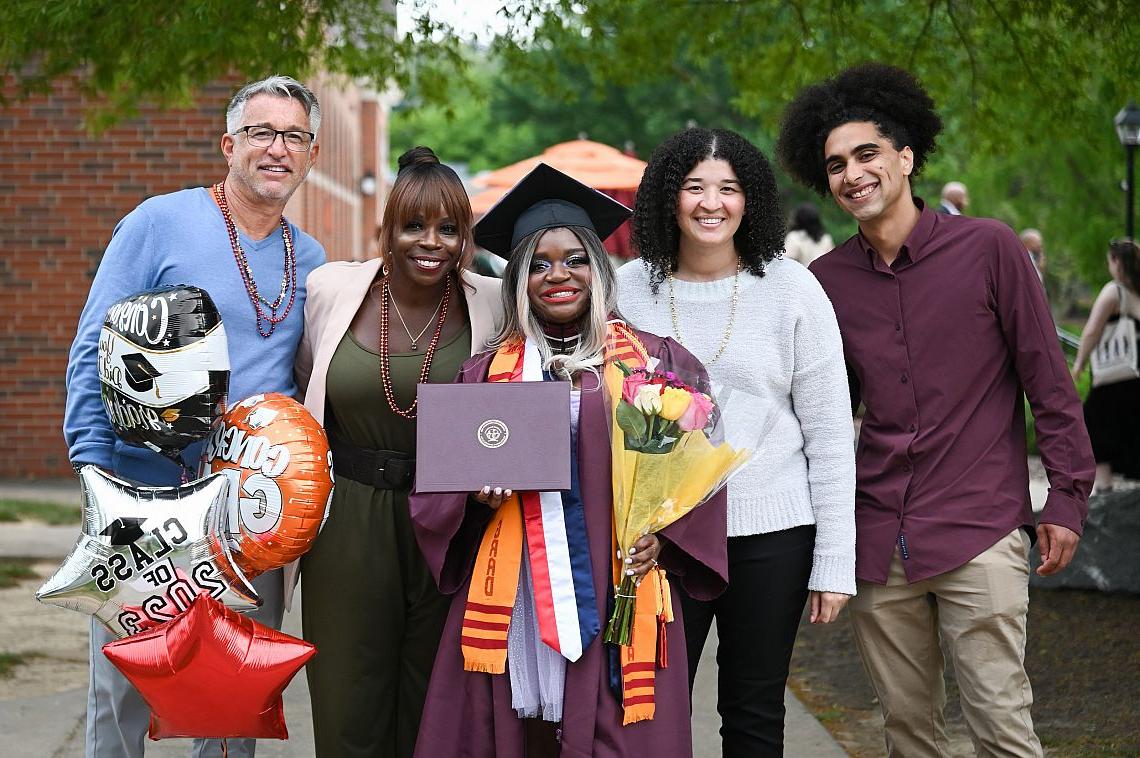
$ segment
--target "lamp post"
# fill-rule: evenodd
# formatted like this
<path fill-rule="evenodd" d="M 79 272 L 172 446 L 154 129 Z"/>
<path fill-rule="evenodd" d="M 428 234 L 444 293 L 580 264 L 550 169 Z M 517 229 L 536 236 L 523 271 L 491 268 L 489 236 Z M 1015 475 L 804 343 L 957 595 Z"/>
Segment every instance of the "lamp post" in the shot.
<path fill-rule="evenodd" d="M 1133 213 L 1134 181 L 1134 154 L 1137 146 L 1140 142 L 1140 110 L 1134 102 L 1130 102 L 1117 115 L 1114 120 L 1117 135 L 1126 152 L 1126 236 L 1134 240 Z"/>

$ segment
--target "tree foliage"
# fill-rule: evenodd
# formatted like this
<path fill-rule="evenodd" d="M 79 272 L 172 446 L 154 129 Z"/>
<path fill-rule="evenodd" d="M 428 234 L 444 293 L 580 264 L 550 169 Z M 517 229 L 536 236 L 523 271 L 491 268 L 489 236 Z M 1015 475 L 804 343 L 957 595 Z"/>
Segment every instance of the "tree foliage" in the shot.
<path fill-rule="evenodd" d="M 426 99 L 440 99 L 450 91 L 446 84 L 461 75 L 460 41 L 453 31 L 422 13 L 408 32 L 397 36 L 392 3 L 375 0 L 177 0 L 8 0 L 0 5 L 0 69 L 11 86 L 0 95 L 0 104 L 49 89 L 56 79 L 78 73 L 80 86 L 99 103 L 89 122 L 98 129 L 135 113 L 143 101 L 166 107 L 190 104 L 197 87 L 231 73 L 253 79 L 279 72 L 303 78 L 318 70 L 368 81 L 381 91 L 391 83 L 403 86 L 415 85 Z"/>
<path fill-rule="evenodd" d="M 1104 243 L 1123 227 L 1124 202 L 1119 189 L 1124 156 L 1112 128 L 1112 117 L 1135 93 L 1140 32 L 1134 0 L 1097 0 L 1075 3 L 1064 0 L 743 0 L 533 0 L 504 9 L 528 19 L 534 30 L 529 37 L 499 38 L 497 48 L 508 70 L 556 98 L 565 98 L 567 85 L 584 93 L 620 82 L 627 86 L 666 82 L 700 99 L 704 92 L 728 90 L 731 109 L 751 123 L 762 148 L 775 131 L 784 106 L 801 87 L 868 59 L 889 62 L 913 70 L 930 90 L 947 125 L 939 147 L 916 188 L 919 194 L 936 199 L 941 182 L 958 178 L 971 186 L 972 212 L 1001 218 L 1016 228 L 1041 227 L 1054 261 L 1072 260 L 1088 280 L 1104 280 Z M 586 75 L 574 83 L 558 78 L 559 68 L 580 65 Z M 535 56 L 535 50 L 557 51 L 557 56 Z"/>
<path fill-rule="evenodd" d="M 468 83 L 444 104 L 420 106 L 418 92 L 412 90 L 392 118 L 391 142 L 393 158 L 412 144 L 429 144 L 445 162 L 466 164 L 473 171 L 497 168 L 540 152 L 551 145 L 582 137 L 623 148 L 629 147 L 643 157 L 659 142 L 689 122 L 724 124 L 745 132 L 753 125 L 731 106 L 728 83 L 700 90 L 670 82 L 605 82 L 596 87 L 580 87 L 590 76 L 584 65 L 560 60 L 555 52 L 534 48 L 521 56 L 523 68 L 551 66 L 552 74 L 539 81 L 526 74 L 521 75 L 485 53 L 471 50 Z"/>
<path fill-rule="evenodd" d="M 1070 264 L 1091 281 L 1104 280 L 1103 243 L 1122 228 L 1122 151 L 1112 130 L 1112 116 L 1136 95 L 1140 25 L 1135 22 L 1135 0 L 520 0 L 502 4 L 509 29 L 492 44 L 489 59 L 467 70 L 468 53 L 458 33 L 431 18 L 431 3 L 417 0 L 414 27 L 396 35 L 392 0 L 8 0 L 0 5 L 0 59 L 6 84 L 0 103 L 48 88 L 56 78 L 81 72 L 80 85 L 100 103 L 91 123 L 98 127 L 133 114 L 142 101 L 168 106 L 189 103 L 196 87 L 231 72 L 253 78 L 280 71 L 303 77 L 319 70 L 372 82 L 379 90 L 392 83 L 407 91 L 418 108 L 396 114 L 392 152 L 421 141 L 436 147 L 445 159 L 487 168 L 509 163 L 582 133 L 619 147 L 631 140 L 643 157 L 662 139 L 690 121 L 740 130 L 768 151 L 784 106 L 802 86 L 870 59 L 895 63 L 916 72 L 934 96 L 948 128 L 917 186 L 918 195 L 936 199 L 941 182 L 955 178 L 970 184 L 974 213 L 1044 230 L 1051 261 Z M 827 214 L 840 238 L 854 226 L 832 208 Z M 810 197 L 804 190 L 782 180 L 788 204 Z"/>

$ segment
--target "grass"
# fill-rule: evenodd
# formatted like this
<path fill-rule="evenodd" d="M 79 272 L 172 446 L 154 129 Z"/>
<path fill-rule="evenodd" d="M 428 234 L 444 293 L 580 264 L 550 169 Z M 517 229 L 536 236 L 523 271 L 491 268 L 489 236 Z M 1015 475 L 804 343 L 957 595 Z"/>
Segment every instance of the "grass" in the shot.
<path fill-rule="evenodd" d="M 841 708 L 830 708 L 818 711 L 814 714 L 818 721 L 825 723 L 830 722 L 841 721 L 845 716 L 845 711 Z"/>
<path fill-rule="evenodd" d="M 1084 758 L 1110 758 L 1123 755 L 1136 755 L 1132 751 L 1134 743 L 1126 744 L 1127 741 L 1122 741 L 1109 737 L 1099 738 L 1095 736 L 1080 736 L 1066 739 L 1039 735 L 1043 746 L 1060 755 L 1080 756 Z"/>
<path fill-rule="evenodd" d="M 0 679 L 10 678 L 18 666 L 29 663 L 31 659 L 42 656 L 36 653 L 8 653 L 0 652 Z"/>
<path fill-rule="evenodd" d="M 22 500 L 0 499 L 0 522 L 13 522 L 27 520 L 39 521 L 52 525 L 78 524 L 81 519 L 79 508 L 74 505 L 62 505 L 53 503 L 35 502 Z"/>
<path fill-rule="evenodd" d="M 5 558 L 0 560 L 0 588 L 6 588 L 15 586 L 22 581 L 37 578 L 37 574 L 31 569 L 31 560 Z"/>

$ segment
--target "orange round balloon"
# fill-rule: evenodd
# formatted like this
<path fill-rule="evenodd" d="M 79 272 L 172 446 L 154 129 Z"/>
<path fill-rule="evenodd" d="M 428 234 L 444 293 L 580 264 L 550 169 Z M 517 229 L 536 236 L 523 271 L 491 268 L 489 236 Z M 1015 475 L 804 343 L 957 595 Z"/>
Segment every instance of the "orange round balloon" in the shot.
<path fill-rule="evenodd" d="M 326 432 L 302 404 L 280 393 L 252 396 L 232 406 L 209 435 L 203 456 L 210 472 L 223 472 L 229 477 L 230 487 L 226 535 L 237 564 L 249 578 L 294 561 L 307 551 L 327 516 L 333 486 L 331 454 Z"/>

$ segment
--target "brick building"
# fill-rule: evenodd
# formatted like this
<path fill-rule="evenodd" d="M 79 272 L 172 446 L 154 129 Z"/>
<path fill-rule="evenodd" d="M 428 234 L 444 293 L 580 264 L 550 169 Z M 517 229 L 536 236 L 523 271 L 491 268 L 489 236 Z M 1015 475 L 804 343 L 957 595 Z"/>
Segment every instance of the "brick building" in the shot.
<path fill-rule="evenodd" d="M 204 88 L 194 108 L 162 112 L 152 109 L 95 137 L 83 128 L 84 101 L 73 81 L 60 81 L 52 93 L 0 110 L 0 130 L 5 144 L 0 153 L 0 351 L 0 438 L 5 442 L 0 461 L 0 479 L 52 478 L 71 475 L 62 434 L 67 355 L 90 284 L 116 223 L 145 198 L 187 187 L 209 185 L 224 176 L 227 168 L 219 148 L 226 104 L 241 81 L 216 82 Z M 361 194 L 362 177 L 382 177 L 387 163 L 387 106 L 382 96 L 320 80 L 309 82 L 321 102 L 323 117 L 319 138 L 322 147 L 317 165 L 289 204 L 285 215 L 323 243 L 330 259 L 361 259 L 373 256 L 371 240 L 383 198 Z"/>

